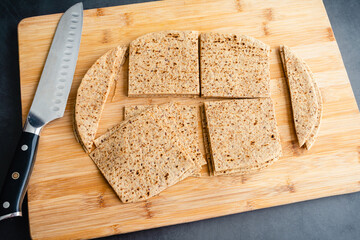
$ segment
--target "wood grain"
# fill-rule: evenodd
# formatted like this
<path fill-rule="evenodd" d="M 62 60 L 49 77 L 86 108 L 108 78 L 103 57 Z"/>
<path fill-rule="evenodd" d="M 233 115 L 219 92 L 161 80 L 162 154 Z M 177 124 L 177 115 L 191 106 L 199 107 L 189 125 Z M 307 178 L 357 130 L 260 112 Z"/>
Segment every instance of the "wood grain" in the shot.
<path fill-rule="evenodd" d="M 89 10 L 84 11 L 84 26 L 78 62 L 73 83 L 64 117 L 49 124 L 42 132 L 37 160 L 29 186 L 28 198 L 31 235 L 35 239 L 68 239 L 91 238 L 193 221 L 311 199 L 352 192 L 360 190 L 360 116 L 346 72 L 323 3 L 319 0 L 274 0 L 262 1 L 258 0 L 184 1 L 169 0 L 165 1 Z M 202 178 L 189 178 L 163 192 L 158 196 L 144 202 L 129 204 L 122 204 L 90 159 L 75 140 L 72 128 L 72 122 L 75 94 L 82 77 L 95 60 L 108 50 L 120 44 L 126 44 L 137 37 L 150 32 L 172 29 L 226 32 L 237 32 L 258 38 L 271 46 L 271 93 L 275 108 L 283 149 L 283 157 L 272 166 L 256 174 L 244 176 L 220 177 L 209 177 L 204 167 Z M 318 81 L 324 101 L 324 111 L 322 123 L 317 141 L 310 151 L 299 149 L 293 126 L 288 92 L 277 49 L 281 43 L 291 47 L 308 63 Z M 18 28 L 23 120 L 28 112 L 60 14 L 23 19 Z M 125 105 L 166 103 L 171 98 L 126 98 L 127 65 L 125 64 L 113 95 L 106 104 L 98 135 L 123 119 L 123 109 Z M 205 99 L 177 98 L 183 104 L 201 103 Z"/>

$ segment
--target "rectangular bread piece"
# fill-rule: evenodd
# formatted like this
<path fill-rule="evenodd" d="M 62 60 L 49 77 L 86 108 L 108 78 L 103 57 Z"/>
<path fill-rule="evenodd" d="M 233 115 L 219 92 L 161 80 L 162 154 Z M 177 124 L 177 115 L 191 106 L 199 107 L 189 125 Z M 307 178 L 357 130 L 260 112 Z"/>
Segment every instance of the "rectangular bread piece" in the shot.
<path fill-rule="evenodd" d="M 178 118 L 176 118 L 177 128 L 183 133 L 181 137 L 184 139 L 184 143 L 189 147 L 196 157 L 195 161 L 201 166 L 206 164 L 205 158 L 201 152 L 200 147 L 199 137 L 198 114 L 199 110 L 197 106 L 177 105 Z M 127 119 L 134 116 L 148 108 L 155 105 L 137 105 L 135 106 L 125 106 L 124 116 L 126 120 Z"/>
<path fill-rule="evenodd" d="M 213 169 L 214 173 L 219 173 L 231 170 L 239 172 L 246 172 L 258 169 L 281 156 L 281 150 L 280 137 L 278 131 L 272 102 L 270 98 L 260 98 L 258 99 L 251 99 L 233 100 L 205 102 L 205 111 L 209 137 L 209 145 L 212 158 Z"/>
<path fill-rule="evenodd" d="M 202 33 L 200 36 L 200 60 L 201 82 L 201 95 L 204 97 L 244 98 L 261 97 L 270 97 L 270 66 L 269 62 L 270 56 L 270 47 L 264 43 L 254 38 L 238 34 L 233 34 L 213 33 Z"/>
<path fill-rule="evenodd" d="M 129 97 L 169 96 L 177 95 L 180 96 L 192 96 L 200 94 L 198 53 L 198 32 L 194 31 L 161 31 L 147 34 L 138 38 L 131 42 L 129 56 L 129 80 L 128 93 Z"/>

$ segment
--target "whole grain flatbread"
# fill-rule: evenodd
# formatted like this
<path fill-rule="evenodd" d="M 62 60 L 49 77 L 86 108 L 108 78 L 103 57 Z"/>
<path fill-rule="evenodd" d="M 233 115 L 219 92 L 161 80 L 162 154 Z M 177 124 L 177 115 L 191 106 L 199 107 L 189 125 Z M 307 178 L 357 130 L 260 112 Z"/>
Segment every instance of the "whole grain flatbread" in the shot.
<path fill-rule="evenodd" d="M 188 96 L 199 95 L 199 74 L 198 51 L 198 32 L 192 31 L 163 31 L 144 35 L 131 42 L 130 46 L 129 61 L 129 83 L 128 94 L 130 97 L 166 96 L 173 95 Z"/>
<path fill-rule="evenodd" d="M 270 47 L 264 43 L 254 38 L 248 36 L 237 34 L 211 33 L 202 33 L 200 36 L 200 54 L 201 88 L 201 95 L 204 97 L 220 97 L 231 98 L 254 97 L 270 97 Z"/>
<path fill-rule="evenodd" d="M 239 172 L 246 172 L 250 170 L 255 170 L 280 157 L 282 153 L 280 141 L 280 137 L 278 131 L 272 102 L 270 98 L 260 98 L 258 99 L 248 99 L 220 101 L 205 102 L 205 111 L 209 137 L 210 152 L 212 156 L 213 168 L 214 173 L 218 173 L 231 170 Z"/>
<path fill-rule="evenodd" d="M 163 108 L 164 112 L 168 114 L 170 118 L 175 118 L 175 125 L 171 126 L 169 134 L 178 134 L 184 149 L 190 152 L 195 165 L 192 176 L 198 177 L 201 176 L 201 166 L 207 163 L 206 162 L 200 150 L 200 144 L 198 140 L 197 115 L 197 110 L 196 106 L 179 106 L 181 105 L 170 103 L 172 104 L 156 105 L 150 105 L 128 106 L 124 107 L 124 116 L 125 120 L 109 129 L 106 133 L 95 139 L 94 144 L 98 147 L 111 136 L 111 135 L 125 124 L 127 119 L 134 117 L 141 112 L 145 110 L 150 107 L 159 107 Z"/>
<path fill-rule="evenodd" d="M 181 137 L 196 157 L 194 160 L 197 164 L 201 166 L 206 164 L 206 161 L 200 149 L 199 137 L 198 126 L 198 107 L 196 106 L 178 105 L 177 107 L 178 115 L 177 113 L 178 118 L 176 118 L 176 125 L 179 130 L 183 133 Z M 126 106 L 124 112 L 124 118 L 126 119 L 134 116 L 148 108 L 155 105 L 137 105 L 135 106 Z"/>
<path fill-rule="evenodd" d="M 127 47 L 123 46 L 119 46 L 109 51 L 101 57 L 92 65 L 83 78 L 77 92 L 75 108 L 74 126 L 75 134 L 86 152 L 90 152 L 92 150 L 94 137 L 97 131 L 104 105 L 109 94 L 111 87 L 114 83 L 114 79 L 125 59 Z"/>
<path fill-rule="evenodd" d="M 309 137 L 305 143 L 305 146 L 307 150 L 311 150 L 310 149 L 313 145 L 314 144 L 320 128 L 321 121 L 323 110 L 323 105 L 322 101 L 321 92 L 311 70 L 305 62 L 304 61 L 305 66 L 313 81 L 316 97 L 318 105 L 317 113 L 316 118 L 316 122 L 313 131 L 311 132 Z"/>
<path fill-rule="evenodd" d="M 268 167 L 278 160 L 278 158 L 277 158 L 269 160 L 265 163 L 251 167 L 247 168 L 238 168 L 221 171 L 217 171 L 213 172 L 214 177 L 215 176 L 230 175 L 241 175 L 252 174 L 258 172 L 263 169 Z"/>
<path fill-rule="evenodd" d="M 314 130 L 315 125 L 320 123 L 321 114 L 319 112 L 319 100 L 316 93 L 317 92 L 314 86 L 314 80 L 311 73 L 307 70 L 309 69 L 302 59 L 297 56 L 288 46 L 280 46 L 280 53 L 290 92 L 294 122 L 296 133 L 300 147 L 302 147 L 309 138 L 312 133 L 315 137 Z"/>
<path fill-rule="evenodd" d="M 90 155 L 93 160 L 123 203 L 135 202 L 145 200 L 158 194 L 165 189 L 193 173 L 189 170 L 194 168 L 194 163 L 190 156 L 182 148 L 178 135 L 169 134 L 169 123 L 175 125 L 174 117 L 164 112 L 164 109 L 157 107 L 152 107 L 125 121 L 124 125 L 115 132 L 97 148 L 93 151 Z"/>
<path fill-rule="evenodd" d="M 126 121 L 124 121 L 120 122 L 120 123 L 113 126 L 109 129 L 102 135 L 97 138 L 93 141 L 95 146 L 98 147 L 105 141 L 115 132 L 120 128 L 121 128 L 124 123 L 126 123 Z"/>

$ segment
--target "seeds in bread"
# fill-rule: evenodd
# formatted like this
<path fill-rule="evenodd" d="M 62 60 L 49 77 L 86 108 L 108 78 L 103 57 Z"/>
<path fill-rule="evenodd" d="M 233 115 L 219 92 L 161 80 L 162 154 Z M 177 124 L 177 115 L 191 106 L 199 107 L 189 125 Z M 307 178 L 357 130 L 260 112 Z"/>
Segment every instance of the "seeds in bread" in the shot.
<path fill-rule="evenodd" d="M 272 102 L 270 98 L 260 98 L 258 99 L 251 99 L 233 100 L 205 102 L 205 110 L 210 142 L 210 148 L 212 157 L 214 173 L 234 169 L 239 169 L 238 171 L 258 168 L 270 161 L 281 156 L 281 150 L 280 137 L 277 128 L 275 116 Z"/>
<path fill-rule="evenodd" d="M 166 113 L 160 107 L 152 107 L 125 121 L 125 123 L 104 142 L 90 154 L 91 157 L 123 203 L 135 202 L 145 200 L 158 194 L 165 189 L 176 183 L 182 179 L 192 174 L 189 170 L 194 168 L 194 163 L 190 156 L 182 149 L 178 135 L 169 134 L 169 129 L 164 126 L 164 122 L 175 125 L 174 118 Z M 173 118 L 167 118 L 168 115 Z"/>
<path fill-rule="evenodd" d="M 90 68 L 84 76 L 78 89 L 77 94 L 75 108 L 75 119 L 74 121 L 75 131 L 85 151 L 90 152 L 93 146 L 93 142 L 100 120 L 104 105 L 109 94 L 111 87 L 114 83 L 114 79 L 125 59 L 127 47 L 119 46 L 109 51 L 97 60 Z"/>
<path fill-rule="evenodd" d="M 210 33 L 202 33 L 200 36 L 200 60 L 201 82 L 201 93 L 203 97 L 221 97 L 230 98 L 253 97 L 270 97 L 270 66 L 269 62 L 270 56 L 270 47 L 264 43 L 256 39 L 244 35 L 234 34 Z"/>
<path fill-rule="evenodd" d="M 130 46 L 129 61 L 129 82 L 128 95 L 131 97 L 137 96 L 138 97 L 179 95 L 182 96 L 188 96 L 199 95 L 199 75 L 198 52 L 198 32 L 192 31 L 163 31 L 144 35 L 131 42 Z"/>
<path fill-rule="evenodd" d="M 280 46 L 280 54 L 285 72 L 290 93 L 293 116 L 296 133 L 300 147 L 302 147 L 309 138 L 314 129 L 315 125 L 320 122 L 319 114 L 319 109 L 318 99 L 316 95 L 316 90 L 314 86 L 314 81 L 311 74 L 307 71 L 307 66 L 302 59 L 297 56 L 288 46 Z"/>

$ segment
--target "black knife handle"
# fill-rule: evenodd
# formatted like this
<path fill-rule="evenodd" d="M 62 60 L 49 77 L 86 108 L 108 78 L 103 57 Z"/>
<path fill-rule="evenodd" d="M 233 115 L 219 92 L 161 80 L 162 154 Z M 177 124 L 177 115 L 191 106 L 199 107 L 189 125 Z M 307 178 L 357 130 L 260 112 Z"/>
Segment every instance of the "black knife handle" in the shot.
<path fill-rule="evenodd" d="M 0 221 L 4 219 L 13 217 L 18 216 L 22 216 L 21 208 L 22 204 L 27 188 L 28 183 L 33 167 L 35 161 L 38 143 L 39 139 L 39 135 L 27 132 L 23 132 L 13 158 L 0 195 Z"/>

